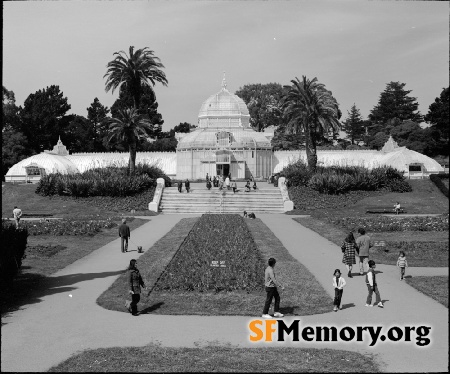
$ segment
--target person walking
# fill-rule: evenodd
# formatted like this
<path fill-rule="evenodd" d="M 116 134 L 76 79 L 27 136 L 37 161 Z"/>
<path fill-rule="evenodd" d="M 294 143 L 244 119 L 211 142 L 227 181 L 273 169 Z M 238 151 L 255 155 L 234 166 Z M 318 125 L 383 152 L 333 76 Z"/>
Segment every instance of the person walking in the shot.
<path fill-rule="evenodd" d="M 228 191 L 230 188 L 230 178 L 227 176 L 225 180 L 225 185 Z"/>
<path fill-rule="evenodd" d="M 266 299 L 263 311 L 262 317 L 268 319 L 273 317 L 269 314 L 269 309 L 273 298 L 275 298 L 274 311 L 274 317 L 283 317 L 284 315 L 279 312 L 280 304 L 280 297 L 276 286 L 280 286 L 283 291 L 284 287 L 279 283 L 275 276 L 274 268 L 277 261 L 273 258 L 268 259 L 268 265 L 265 271 L 265 281 Z"/>
<path fill-rule="evenodd" d="M 190 190 L 190 183 L 188 179 L 186 179 L 185 183 L 185 187 L 188 194 Z"/>
<path fill-rule="evenodd" d="M 345 265 L 347 269 L 348 273 L 348 277 L 351 278 L 353 277 L 351 272 L 353 264 L 356 264 L 355 256 L 356 246 L 356 242 L 354 237 L 353 232 L 350 232 L 344 240 L 341 246 L 341 249 L 343 253 L 343 257 L 342 261 Z"/>
<path fill-rule="evenodd" d="M 233 190 L 233 193 L 236 193 L 237 187 L 236 181 L 234 179 L 231 183 L 231 186 Z"/>
<path fill-rule="evenodd" d="M 180 181 L 179 180 L 177 184 L 178 190 L 181 194 L 182 190 L 182 182 Z"/>
<path fill-rule="evenodd" d="M 210 181 L 209 180 L 209 175 L 207 172 L 206 177 L 206 182 Z"/>
<path fill-rule="evenodd" d="M 211 183 L 211 181 L 209 180 L 206 181 L 206 186 L 208 190 L 210 190 L 212 186 Z"/>
<path fill-rule="evenodd" d="M 22 214 L 22 213 L 21 209 L 16 206 L 14 206 L 13 213 L 13 217 L 15 221 L 16 227 L 17 230 L 19 228 L 19 224 Z"/>
<path fill-rule="evenodd" d="M 366 232 L 364 228 L 359 228 L 357 232 L 361 235 L 356 239 L 357 252 L 359 257 L 360 275 L 364 275 L 364 271 L 366 271 L 367 266 L 369 258 L 369 250 L 371 247 L 370 241 L 370 237 L 366 234 Z"/>
<path fill-rule="evenodd" d="M 345 280 L 342 276 L 341 278 L 341 273 L 339 269 L 334 270 L 333 279 L 333 286 L 335 290 L 334 305 L 334 306 L 333 310 L 337 313 L 338 309 L 342 309 L 341 300 L 342 302 L 343 289 L 346 284 Z"/>
<path fill-rule="evenodd" d="M 368 263 L 369 269 L 366 275 L 366 283 L 368 290 L 368 294 L 365 306 L 368 307 L 372 307 L 372 296 L 374 291 L 376 296 L 376 301 L 375 301 L 380 308 L 383 308 L 384 306 L 381 299 L 376 280 L 376 276 L 374 270 L 376 267 L 375 261 L 369 259 Z"/>
<path fill-rule="evenodd" d="M 400 280 L 404 280 L 405 272 L 405 268 L 408 267 L 407 261 L 406 258 L 405 253 L 404 251 L 400 251 L 396 266 L 399 267 L 400 273 Z"/>
<path fill-rule="evenodd" d="M 130 287 L 129 293 L 131 294 L 132 300 L 128 308 L 129 312 L 134 316 L 138 316 L 137 305 L 140 300 L 141 286 L 146 289 L 144 282 L 136 265 L 137 260 L 133 259 L 130 262 L 128 269 L 128 277 L 129 289 Z"/>
<path fill-rule="evenodd" d="M 126 218 L 122 219 L 122 223 L 119 227 L 118 232 L 119 232 L 119 236 L 121 239 L 121 252 L 123 253 L 127 252 L 128 248 L 128 240 L 130 237 L 130 229 L 128 225 L 126 223 Z"/>

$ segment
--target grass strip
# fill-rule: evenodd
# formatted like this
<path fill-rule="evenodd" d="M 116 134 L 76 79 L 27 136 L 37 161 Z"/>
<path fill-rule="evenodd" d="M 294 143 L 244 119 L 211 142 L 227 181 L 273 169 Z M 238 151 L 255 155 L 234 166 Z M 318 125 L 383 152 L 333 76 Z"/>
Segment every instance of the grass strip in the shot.
<path fill-rule="evenodd" d="M 159 240 L 139 258 L 138 266 L 145 283 L 149 290 L 154 286 L 166 267 L 169 263 L 199 218 L 185 218 L 179 221 L 164 237 Z M 106 309 L 124 311 L 124 301 L 128 294 L 129 288 L 125 269 L 124 273 L 97 299 L 97 303 Z M 152 306 L 145 290 L 142 296 L 140 307 L 145 306 L 141 313 L 145 314 L 153 311 L 159 307 L 157 303 Z"/>
<path fill-rule="evenodd" d="M 85 351 L 72 357 L 49 370 L 51 372 L 290 372 L 294 373 L 305 372 L 328 372 L 332 373 L 345 372 L 380 372 L 375 356 L 368 354 L 362 354 L 350 351 L 325 349 L 281 348 L 238 348 L 217 345 L 192 348 L 181 348 L 163 347 L 153 344 L 144 347 L 106 348 Z"/>
<path fill-rule="evenodd" d="M 420 231 L 408 232 L 384 232 L 368 233 L 372 242 L 382 240 L 386 242 L 386 247 L 372 247 L 370 250 L 370 258 L 379 264 L 396 265 L 400 249 L 405 252 L 409 266 L 430 267 L 441 267 L 448 263 L 449 259 L 448 250 L 448 232 L 424 232 Z M 339 246 L 341 246 L 342 242 L 346 236 L 347 232 L 327 222 L 311 217 L 306 218 L 292 218 L 302 225 L 314 231 Z"/>
<path fill-rule="evenodd" d="M 406 282 L 413 287 L 424 294 L 432 298 L 448 308 L 448 297 L 449 289 L 448 276 L 416 276 L 418 277 L 405 278 Z"/>
<path fill-rule="evenodd" d="M 41 295 L 45 295 L 45 291 L 48 286 L 48 276 L 62 269 L 99 248 L 118 238 L 118 228 L 114 227 L 110 229 L 104 229 L 93 236 L 81 236 L 77 235 L 57 236 L 49 235 L 29 236 L 26 251 L 25 250 L 26 257 L 23 261 L 21 270 L 12 283 L 6 283 L 0 280 L 0 313 L 2 317 L 7 313 L 18 309 L 23 305 L 38 302 Z M 148 222 L 150 220 L 136 219 L 126 221 L 132 231 L 133 230 Z M 117 224 L 121 221 L 117 216 Z"/>
<path fill-rule="evenodd" d="M 277 259 L 277 274 L 287 287 L 281 295 L 281 312 L 290 315 L 309 315 L 329 312 L 332 300 L 310 272 L 290 255 L 281 243 L 261 220 L 245 220 L 265 263 L 272 256 Z M 176 315 L 261 315 L 266 294 L 262 286 L 261 289 L 251 291 L 239 290 L 215 292 L 179 291 L 152 291 L 148 297 L 144 294 L 139 305 L 142 315 L 146 313 Z M 198 218 L 183 219 L 167 234 L 139 259 L 139 268 L 147 286 L 151 287 L 179 248 L 190 231 Z M 96 302 L 100 305 L 108 309 L 126 312 L 124 304 L 128 289 L 125 272 Z M 264 282 L 264 269 L 261 268 L 261 284 Z"/>

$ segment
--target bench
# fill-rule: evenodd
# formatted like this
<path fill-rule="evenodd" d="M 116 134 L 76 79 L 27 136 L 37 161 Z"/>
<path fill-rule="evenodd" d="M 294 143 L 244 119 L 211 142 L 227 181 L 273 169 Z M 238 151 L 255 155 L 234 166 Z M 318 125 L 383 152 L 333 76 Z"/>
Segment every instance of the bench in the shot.
<path fill-rule="evenodd" d="M 379 206 L 375 207 L 367 207 L 366 209 L 366 213 L 371 213 L 375 214 L 380 213 L 395 214 L 395 212 L 393 206 L 392 207 L 384 206 Z M 407 213 L 404 207 L 401 207 L 399 211 L 399 213 Z"/>
<path fill-rule="evenodd" d="M 22 216 L 22 218 L 30 217 L 28 218 L 35 217 L 51 217 L 54 215 L 50 213 L 23 213 Z"/>

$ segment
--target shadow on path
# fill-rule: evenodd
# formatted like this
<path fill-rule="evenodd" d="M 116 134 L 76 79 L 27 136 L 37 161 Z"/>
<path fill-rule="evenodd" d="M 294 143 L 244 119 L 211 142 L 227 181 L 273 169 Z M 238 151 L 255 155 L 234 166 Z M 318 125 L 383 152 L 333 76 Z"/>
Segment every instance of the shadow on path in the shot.
<path fill-rule="evenodd" d="M 40 303 L 43 297 L 75 290 L 79 287 L 73 287 L 78 283 L 95 279 L 108 277 L 122 274 L 124 270 L 116 271 L 94 273 L 82 273 L 51 277 L 47 277 L 40 274 L 32 273 L 22 273 L 10 284 L 0 283 L 0 312 L 2 319 L 1 326 L 5 325 L 4 318 L 14 311 L 18 310 L 25 305 Z"/>

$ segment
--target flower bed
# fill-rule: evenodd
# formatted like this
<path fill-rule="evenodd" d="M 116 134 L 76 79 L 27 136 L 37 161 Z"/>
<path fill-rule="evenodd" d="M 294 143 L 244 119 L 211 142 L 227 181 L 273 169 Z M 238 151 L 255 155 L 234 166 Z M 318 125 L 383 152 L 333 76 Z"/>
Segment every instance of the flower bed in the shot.
<path fill-rule="evenodd" d="M 30 236 L 43 235 L 61 236 L 62 235 L 94 235 L 104 229 L 109 229 L 118 225 L 110 218 L 102 220 L 68 219 L 57 220 L 25 221 L 21 223 L 22 227 L 26 227 Z"/>
<path fill-rule="evenodd" d="M 297 210 L 306 211 L 312 211 L 318 209 L 333 209 L 340 208 L 351 205 L 364 198 L 369 196 L 378 195 L 383 192 L 377 191 L 351 191 L 347 193 L 338 195 L 332 195 L 322 194 L 312 188 L 303 186 L 293 186 L 288 189 L 290 199 L 294 202 L 294 205 Z"/>
<path fill-rule="evenodd" d="M 339 218 L 327 217 L 328 222 L 345 229 L 353 231 L 360 227 L 364 227 L 366 231 L 373 232 L 409 231 L 449 231 L 449 214 L 443 214 L 443 215 L 431 217 L 430 216 L 422 217 L 406 217 L 402 218 L 381 216 L 368 218 L 362 217 L 347 217 Z"/>
<path fill-rule="evenodd" d="M 238 215 L 220 215 L 208 214 L 202 216 L 193 228 L 157 282 L 154 290 L 183 290 L 190 291 L 194 290 L 201 291 L 213 290 L 217 291 L 224 290 L 244 290 L 249 291 L 262 289 L 261 275 L 264 271 L 265 266 L 263 261 L 251 234 L 242 218 Z M 213 261 L 217 261 L 218 267 L 212 266 Z M 220 267 L 222 260 L 225 267 Z"/>

